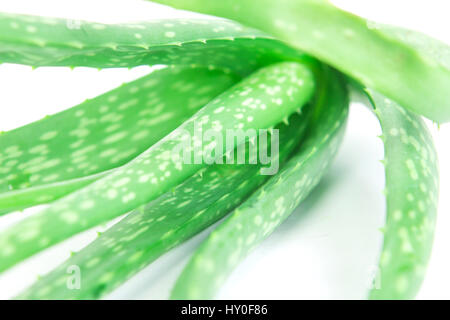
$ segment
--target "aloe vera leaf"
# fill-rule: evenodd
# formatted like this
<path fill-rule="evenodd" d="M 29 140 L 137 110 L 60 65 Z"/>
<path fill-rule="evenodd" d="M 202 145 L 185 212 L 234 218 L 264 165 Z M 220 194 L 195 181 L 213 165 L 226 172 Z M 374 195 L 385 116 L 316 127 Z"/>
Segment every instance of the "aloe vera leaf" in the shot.
<path fill-rule="evenodd" d="M 384 230 L 384 242 L 379 264 L 379 268 L 369 296 L 372 299 L 410 299 L 414 298 L 419 289 L 424 277 L 432 246 L 437 209 L 439 181 L 437 157 L 432 138 L 425 124 L 421 118 L 405 110 L 395 103 L 372 90 L 367 91 L 372 100 L 376 115 L 381 123 L 385 153 L 387 218 Z"/>
<path fill-rule="evenodd" d="M 48 203 L 68 194 L 89 184 L 96 180 L 109 174 L 113 169 L 112 170 L 99 173 L 78 178 L 56 182 L 50 184 L 40 185 L 34 187 L 12 191 L 0 194 L 0 202 L 1 204 L 0 215 L 6 214 L 15 211 L 23 210 L 30 206 Z"/>
<path fill-rule="evenodd" d="M 90 244 L 47 275 L 41 278 L 32 286 L 19 295 L 19 299 L 98 299 L 108 293 L 166 252 L 222 218 L 262 184 L 269 177 L 260 174 L 261 164 L 252 165 L 246 164 L 217 164 L 207 168 L 200 174 L 196 174 L 170 192 L 166 193 L 143 207 L 132 212 Z M 276 127 L 279 131 L 279 143 L 280 147 L 278 162 L 283 163 L 298 144 L 305 131 L 312 108 L 308 106 L 300 115 L 294 114 L 289 119 L 289 125 L 280 124 Z M 66 283 L 70 277 L 66 270 L 74 265 L 79 267 L 81 274 L 80 290 L 68 290 Z M 258 149 L 256 144 L 247 144 L 247 148 Z"/>
<path fill-rule="evenodd" d="M 84 188 L 54 202 L 51 206 L 4 231 L 0 236 L 0 272 L 33 254 L 42 250 L 77 233 L 126 213 L 154 199 L 182 182 L 207 165 L 201 160 L 197 163 L 185 164 L 182 158 L 175 158 L 173 151 L 180 146 L 185 137 L 192 137 L 194 144 L 191 149 L 197 157 L 209 153 L 210 143 L 197 148 L 196 137 L 199 138 L 197 130 L 204 132 L 216 132 L 222 137 L 226 137 L 226 131 L 232 129 L 244 132 L 237 140 L 237 146 L 251 138 L 251 134 L 246 136 L 247 130 L 269 129 L 308 102 L 312 96 L 315 88 L 315 79 L 309 65 L 297 63 L 280 63 L 259 70 L 213 100 L 170 134 L 133 160 L 105 177 L 96 181 Z M 216 157 L 233 150 L 235 146 L 222 143 L 220 154 L 215 153 Z"/>
<path fill-rule="evenodd" d="M 377 23 L 371 23 L 371 27 L 386 36 L 407 44 L 415 49 L 423 58 L 428 60 L 428 64 L 442 67 L 448 70 L 450 69 L 450 46 L 438 40 L 419 32 L 399 27 Z"/>
<path fill-rule="evenodd" d="M 211 71 L 205 68 L 173 67 L 154 71 L 148 75 L 72 108 L 36 122 L 0 135 L 0 212 L 7 212 L 54 200 L 93 181 L 102 176 L 98 173 L 121 166 L 146 150 L 181 124 L 212 99 L 239 80 L 218 70 Z"/>
<path fill-rule="evenodd" d="M 93 22 L 79 21 L 78 28 L 69 28 L 67 19 L 61 19 L 13 14 L 0 13 L 0 61 L 35 66 L 82 66 L 100 68 L 123 67 L 132 67 L 142 65 L 164 64 L 169 65 L 200 65 L 224 69 L 242 75 L 247 75 L 259 67 L 284 60 L 288 57 L 295 59 L 303 55 L 283 43 L 259 31 L 244 27 L 239 24 L 221 19 L 174 19 L 152 20 L 126 24 L 102 24 Z"/>
<path fill-rule="evenodd" d="M 410 36 L 409 40 L 392 31 L 377 30 L 373 23 L 335 7 L 327 1 L 307 0 L 243 0 L 238 2 L 233 0 L 216 1 L 202 0 L 157 0 L 157 2 L 176 7 L 229 18 L 263 30 L 327 63 L 359 81 L 368 87 L 373 88 L 408 109 L 438 122 L 450 122 L 450 100 L 446 98 L 450 84 L 449 50 L 447 45 L 445 51 L 433 52 L 428 46 L 431 41 L 418 41 L 414 36 Z"/>
<path fill-rule="evenodd" d="M 346 85 L 338 76 L 331 76 L 317 110 L 308 134 L 298 153 L 289 160 L 279 173 L 266 182 L 262 187 L 240 206 L 217 228 L 210 235 L 199 247 L 182 272 L 173 289 L 171 299 L 207 299 L 212 298 L 231 272 L 237 265 L 250 251 L 274 231 L 279 224 L 290 215 L 297 206 L 309 193 L 320 180 L 326 170 L 337 150 L 343 135 L 348 111 L 348 95 Z"/>

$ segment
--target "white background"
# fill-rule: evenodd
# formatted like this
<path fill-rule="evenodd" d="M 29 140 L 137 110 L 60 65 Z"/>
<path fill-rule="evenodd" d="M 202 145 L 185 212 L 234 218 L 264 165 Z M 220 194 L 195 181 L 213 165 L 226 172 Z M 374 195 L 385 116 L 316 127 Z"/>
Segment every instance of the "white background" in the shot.
<path fill-rule="evenodd" d="M 271 236 L 236 269 L 217 298 L 227 299 L 287 299 L 310 298 L 350 299 L 364 298 L 382 240 L 378 227 L 383 226 L 385 205 L 382 193 L 384 186 L 384 172 L 379 160 L 383 158 L 383 148 L 380 140 L 375 137 L 381 133 L 377 121 L 362 105 L 353 104 L 346 138 L 337 159 L 324 180 L 307 201 Z M 149 72 L 149 67 L 141 67 L 130 70 L 94 70 L 81 67 L 71 71 L 67 68 L 42 68 L 32 71 L 30 67 L 4 64 L 0 66 L 0 130 L 9 130 L 72 106 Z M 61 1 L 36 1 L 0 0 L 0 11 L 31 13 L 105 22 L 138 20 L 164 16 L 174 17 L 186 14 L 137 0 L 117 1 Z M 449 6 L 446 0 L 413 1 L 409 0 L 334 0 L 344 8 L 377 21 L 399 25 L 425 32 L 450 44 L 450 23 L 448 19 Z M 443 125 L 439 130 L 430 125 L 440 157 L 441 173 L 441 196 L 435 243 L 429 268 L 419 299 L 449 299 L 450 293 L 447 289 L 450 285 L 450 231 L 449 204 L 450 184 L 450 125 Z M 210 230 L 208 230 L 159 259 L 108 297 L 138 299 L 167 298 L 171 286 L 192 252 Z M 0 276 L 0 298 L 9 298 L 36 279 L 36 275 L 45 273 L 69 256 L 70 251 L 78 250 L 95 238 L 95 232 L 105 227 L 98 227 L 32 258 Z M 26 216 L 37 212 L 35 207 L 21 214 L 13 214 L 0 218 L 0 230 Z"/>

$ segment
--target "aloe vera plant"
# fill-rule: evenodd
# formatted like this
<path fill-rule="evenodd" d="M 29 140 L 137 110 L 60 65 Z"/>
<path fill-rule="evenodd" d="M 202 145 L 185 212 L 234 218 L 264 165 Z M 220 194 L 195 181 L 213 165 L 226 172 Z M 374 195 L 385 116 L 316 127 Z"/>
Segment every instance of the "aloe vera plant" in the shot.
<path fill-rule="evenodd" d="M 177 0 L 159 0 L 164 4 L 230 19 L 163 19 L 124 24 L 105 24 L 81 21 L 79 29 L 68 29 L 64 19 L 0 13 L 0 61 L 37 67 L 54 66 L 115 68 L 162 64 L 166 67 L 60 113 L 0 135 L 0 215 L 40 204 L 49 204 L 45 209 L 0 232 L 0 272 L 7 270 L 31 256 L 76 234 L 120 216 L 126 216 L 90 244 L 18 296 L 27 299 L 94 299 L 103 297 L 169 250 L 221 219 L 226 218 L 198 248 L 176 282 L 171 297 L 175 299 L 212 299 L 237 264 L 283 222 L 320 181 L 335 156 L 343 136 L 348 113 L 350 88 L 365 94 L 382 128 L 385 154 L 387 218 L 379 261 L 379 286 L 366 292 L 370 299 L 413 299 L 423 281 L 432 245 L 438 199 L 438 164 L 433 142 L 421 115 L 440 123 L 450 120 L 450 101 L 445 95 L 450 83 L 448 48 L 435 40 L 402 29 L 380 25 L 375 29 L 363 19 L 336 8 L 324 0 L 243 0 L 239 1 Z M 81 271 L 80 290 L 69 290 L 67 269 L 76 265 Z M 266 175 L 268 163 L 250 156 L 273 153 L 270 161 L 280 164 L 270 176 Z M 218 139 L 205 143 L 205 132 L 213 133 Z M 228 130 L 242 133 L 229 143 Z M 247 162 L 238 164 L 242 149 Z M 189 155 L 174 157 L 175 150 Z"/>

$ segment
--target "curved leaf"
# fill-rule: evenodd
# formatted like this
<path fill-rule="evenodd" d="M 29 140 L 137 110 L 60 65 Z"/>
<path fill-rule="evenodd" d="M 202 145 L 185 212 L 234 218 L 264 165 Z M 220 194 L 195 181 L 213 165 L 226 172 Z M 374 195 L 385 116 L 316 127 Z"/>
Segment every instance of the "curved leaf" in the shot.
<path fill-rule="evenodd" d="M 101 177 L 100 173 L 123 165 L 143 152 L 169 133 L 215 97 L 235 83 L 239 79 L 218 71 L 199 68 L 183 67 L 173 67 L 155 71 L 150 74 L 74 107 L 36 122 L 2 134 L 0 138 L 0 213 L 21 209 L 29 206 L 52 201 Z"/>
<path fill-rule="evenodd" d="M 319 102 L 313 122 L 309 129 L 309 133 L 297 154 L 290 159 L 280 172 L 266 183 L 244 203 L 240 206 L 216 229 L 209 236 L 196 251 L 178 279 L 172 292 L 172 299 L 211 299 L 231 272 L 241 260 L 245 258 L 250 251 L 274 231 L 277 226 L 284 221 L 317 184 L 326 170 L 337 150 L 343 135 L 348 111 L 348 97 L 345 83 L 336 76 L 332 76 L 326 86 L 322 98 Z"/>
<path fill-rule="evenodd" d="M 197 65 L 205 67 L 224 69 L 242 75 L 246 75 L 262 66 L 288 59 L 298 59 L 302 55 L 295 50 L 257 30 L 244 27 L 237 23 L 220 19 L 175 19 L 153 20 L 124 24 L 103 24 L 81 20 L 74 29 L 66 19 L 0 13 L 0 61 L 35 66 L 82 66 L 100 68 L 123 67 L 132 67 L 142 65 L 164 64 L 169 65 Z"/>
<path fill-rule="evenodd" d="M 231 0 L 214 1 L 204 0 L 157 0 L 157 2 L 181 8 L 215 15 L 232 19 L 268 32 L 327 63 L 359 81 L 368 87 L 373 88 L 412 111 L 438 122 L 450 122 L 450 99 L 447 98 L 450 85 L 449 50 L 447 45 L 445 52 L 439 45 L 440 51 L 430 54 L 434 49 L 427 48 L 433 40 L 415 39 L 416 35 L 407 37 L 393 36 L 391 29 L 387 32 L 381 31 L 372 23 L 335 7 L 327 1 L 307 0 L 242 0 L 238 2 Z"/>
<path fill-rule="evenodd" d="M 384 243 L 380 259 L 378 274 L 370 294 L 370 299 L 410 299 L 415 297 L 424 278 L 432 247 L 438 200 L 438 168 L 437 157 L 432 138 L 424 122 L 417 116 L 405 110 L 390 100 L 371 90 L 366 90 L 371 98 L 377 115 L 382 127 L 385 154 L 387 217 L 386 225 L 384 229 Z"/>

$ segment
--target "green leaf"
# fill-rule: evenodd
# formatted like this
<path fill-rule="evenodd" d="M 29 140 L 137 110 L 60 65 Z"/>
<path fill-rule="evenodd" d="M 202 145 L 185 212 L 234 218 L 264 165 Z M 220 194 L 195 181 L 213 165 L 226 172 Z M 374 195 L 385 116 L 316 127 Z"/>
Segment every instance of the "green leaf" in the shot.
<path fill-rule="evenodd" d="M 159 64 L 174 65 L 199 65 L 205 67 L 224 69 L 242 75 L 246 75 L 262 66 L 288 59 L 298 59 L 302 55 L 281 42 L 259 31 L 241 26 L 240 24 L 220 19 L 175 19 L 153 20 L 124 24 L 103 24 L 79 20 L 75 28 L 68 20 L 64 19 L 1 13 L 0 18 L 0 61 L 30 65 L 35 67 L 44 66 L 82 66 L 100 68 L 123 67 L 129 68 L 134 66 Z"/>
<path fill-rule="evenodd" d="M 114 289 L 143 268 L 171 249 L 220 219 L 243 201 L 269 177 L 260 174 L 261 164 L 252 165 L 246 164 L 242 165 L 218 164 L 209 167 L 200 174 L 196 174 L 174 189 L 141 208 L 134 211 L 104 233 L 97 239 L 47 275 L 43 277 L 17 298 L 26 299 L 98 299 Z M 308 107 L 301 115 L 294 114 L 289 120 L 289 125 L 278 124 L 280 144 L 279 162 L 283 163 L 298 144 L 305 131 L 312 108 Z M 70 276 L 67 272 L 68 267 L 77 265 L 82 273 L 80 290 L 68 290 L 66 284 Z M 247 144 L 247 152 L 258 149 L 256 144 Z"/>
<path fill-rule="evenodd" d="M 377 30 L 376 25 L 361 18 L 336 8 L 327 1 L 307 0 L 243 0 L 239 1 L 231 0 L 214 1 L 204 0 L 157 0 L 156 2 L 171 5 L 176 7 L 229 18 L 263 30 L 327 63 L 359 81 L 368 87 L 373 88 L 408 109 L 440 123 L 450 121 L 450 99 L 447 98 L 450 85 L 449 52 L 448 46 L 436 45 L 436 41 L 412 33 L 408 35 L 384 28 Z"/>
<path fill-rule="evenodd" d="M 209 236 L 196 251 L 181 274 L 174 287 L 171 298 L 176 299 L 208 299 L 212 298 L 231 272 L 241 260 L 245 258 L 250 251 L 274 231 L 277 226 L 284 221 L 318 183 L 329 165 L 337 150 L 343 135 L 348 111 L 348 98 L 346 84 L 336 74 L 332 74 L 325 86 L 315 114 L 315 118 L 309 128 L 309 134 L 298 152 L 282 169 L 279 173 L 268 181 L 216 229 Z"/>
<path fill-rule="evenodd" d="M 301 109 L 310 99 L 314 93 L 315 81 L 310 65 L 295 63 L 282 63 L 264 68 L 245 79 L 212 101 L 170 134 L 133 160 L 110 174 L 79 190 L 53 203 L 50 207 L 4 231 L 0 236 L 0 271 L 4 270 L 29 256 L 84 230 L 124 214 L 156 198 L 181 183 L 207 165 L 203 158 L 211 152 L 209 144 L 197 147 L 197 139 L 202 132 L 214 132 L 225 138 L 228 129 L 239 130 L 245 134 L 238 137 L 236 146 L 253 137 L 247 130 L 269 129 L 284 119 L 288 115 Z M 176 159 L 174 151 L 181 146 L 186 150 L 193 151 L 195 157 L 201 157 L 200 162 L 190 164 L 180 157 Z M 215 158 L 235 149 L 233 145 L 223 144 L 215 150 Z M 192 139 L 194 144 L 184 148 L 185 138 Z"/>
<path fill-rule="evenodd" d="M 385 154 L 387 217 L 386 224 L 384 228 L 384 243 L 379 264 L 379 269 L 370 294 L 370 299 L 411 299 L 415 297 L 424 278 L 432 247 L 438 200 L 438 168 L 437 157 L 432 138 L 428 131 L 427 127 L 421 118 L 405 110 L 395 103 L 381 95 L 371 90 L 366 90 L 372 102 L 382 127 Z"/>
<path fill-rule="evenodd" d="M 0 202 L 1 206 L 0 215 L 6 214 L 15 211 L 19 211 L 31 206 L 48 203 L 66 195 L 87 185 L 109 174 L 112 170 L 110 171 L 106 171 L 84 177 L 71 179 L 22 189 L 6 192 L 0 194 Z"/>
<path fill-rule="evenodd" d="M 387 37 L 389 37 L 404 43 L 412 47 L 426 60 L 429 65 L 437 68 L 440 67 L 450 70 L 450 46 L 438 40 L 419 32 L 394 26 L 376 23 L 372 23 L 372 27 Z"/>
<path fill-rule="evenodd" d="M 177 127 L 215 97 L 235 83 L 239 79 L 218 71 L 213 71 L 203 68 L 173 67 L 155 71 L 150 74 L 72 108 L 23 127 L 5 133 L 0 136 L 0 213 L 15 210 L 42 203 L 46 203 L 88 184 L 103 176 L 102 172 L 122 166 L 146 150 Z"/>

